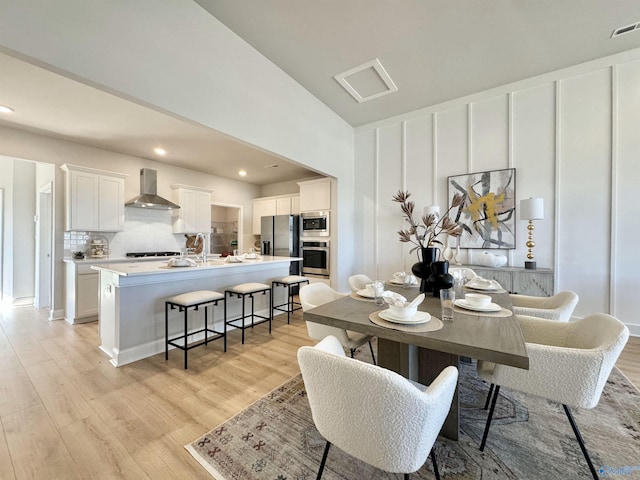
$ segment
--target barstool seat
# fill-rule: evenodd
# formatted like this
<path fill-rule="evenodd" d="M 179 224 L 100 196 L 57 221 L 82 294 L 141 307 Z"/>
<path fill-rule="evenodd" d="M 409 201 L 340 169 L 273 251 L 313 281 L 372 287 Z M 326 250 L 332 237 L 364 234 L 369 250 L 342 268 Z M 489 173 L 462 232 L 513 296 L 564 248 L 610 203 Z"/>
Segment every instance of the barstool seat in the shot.
<path fill-rule="evenodd" d="M 225 295 L 215 291 L 201 290 L 176 295 L 169 298 L 165 301 L 165 360 L 168 360 L 168 350 L 170 345 L 180 349 L 184 351 L 184 368 L 187 369 L 187 351 L 198 346 L 205 345 L 209 342 L 220 338 L 224 338 L 224 352 L 227 348 L 226 339 L 226 320 L 223 324 L 223 331 L 221 332 L 209 327 L 208 322 L 208 307 L 210 303 L 213 307 L 217 306 L 219 301 L 224 301 Z M 184 312 L 184 334 L 176 337 L 170 338 L 168 325 L 169 321 L 169 309 L 174 309 L 178 308 L 179 312 Z M 188 309 L 198 310 L 203 304 L 205 308 L 204 319 L 204 328 L 190 332 L 188 330 Z M 196 335 L 204 332 L 204 340 L 189 346 L 188 337 Z M 208 336 L 209 332 L 215 335 L 212 337 Z"/>
<path fill-rule="evenodd" d="M 271 333 L 272 311 L 272 296 L 271 287 L 266 284 L 253 282 L 235 285 L 225 290 L 225 324 L 241 329 L 242 344 L 244 344 L 245 334 L 244 332 L 246 328 L 251 328 L 265 322 L 269 322 L 269 333 Z M 228 320 L 227 309 L 228 301 L 227 294 L 231 300 L 234 296 L 242 300 L 242 314 L 240 318 Z M 268 295 L 269 299 L 268 306 L 268 316 L 259 315 L 255 313 L 254 294 Z M 251 300 L 251 313 L 247 315 L 245 309 L 245 300 L 247 295 Z M 245 325 L 245 319 L 251 318 L 251 325 Z M 255 321 L 256 317 L 260 320 Z"/>
<path fill-rule="evenodd" d="M 304 284 L 309 284 L 309 279 L 303 276 L 297 275 L 289 275 L 272 281 L 272 290 L 280 286 L 287 288 L 287 299 L 286 303 L 273 306 L 273 309 L 287 313 L 287 323 L 290 324 L 290 316 L 292 312 L 302 309 L 301 303 L 294 301 L 294 287 Z M 275 300 L 274 292 L 272 292 L 272 298 Z"/>

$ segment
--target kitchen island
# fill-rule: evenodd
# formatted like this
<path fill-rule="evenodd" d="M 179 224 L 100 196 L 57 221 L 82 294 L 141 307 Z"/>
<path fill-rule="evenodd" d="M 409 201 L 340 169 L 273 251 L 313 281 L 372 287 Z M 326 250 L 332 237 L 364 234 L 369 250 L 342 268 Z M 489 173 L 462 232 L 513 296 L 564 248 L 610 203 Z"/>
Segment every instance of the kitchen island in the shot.
<path fill-rule="evenodd" d="M 99 271 L 99 321 L 100 349 L 111 357 L 111 363 L 116 367 L 164 352 L 164 306 L 166 298 L 182 293 L 199 290 L 213 290 L 224 293 L 225 288 L 241 283 L 252 282 L 271 284 L 272 279 L 288 275 L 291 262 L 303 260 L 300 258 L 264 256 L 257 260 L 246 260 L 240 263 L 229 263 L 223 258 L 214 258 L 204 263 L 198 260 L 195 266 L 181 267 L 171 267 L 166 260 L 160 261 L 109 263 L 95 265 L 90 268 Z M 203 314 L 199 311 L 189 315 L 189 329 L 194 331 L 202 328 Z M 228 306 L 228 320 L 238 318 L 241 313 L 241 302 L 235 298 Z M 268 313 L 267 297 L 258 296 L 255 300 L 257 313 L 264 315 Z M 224 308 L 214 308 L 213 319 L 216 328 L 223 329 Z M 172 321 L 169 326 L 171 337 L 182 330 L 182 321 Z M 285 303 L 286 289 L 277 289 L 274 300 L 275 304 Z M 190 340 L 195 342 L 199 338 L 195 336 Z"/>

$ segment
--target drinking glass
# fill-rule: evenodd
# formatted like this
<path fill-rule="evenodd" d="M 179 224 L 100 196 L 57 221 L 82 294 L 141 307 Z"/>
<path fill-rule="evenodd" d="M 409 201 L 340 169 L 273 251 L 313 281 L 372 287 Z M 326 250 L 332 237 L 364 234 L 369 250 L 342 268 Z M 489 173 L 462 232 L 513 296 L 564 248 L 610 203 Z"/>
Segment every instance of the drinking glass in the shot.
<path fill-rule="evenodd" d="M 440 290 L 440 295 L 442 314 L 442 321 L 453 321 L 453 310 L 455 299 L 455 290 L 452 288 L 448 289 L 444 289 Z"/>
<path fill-rule="evenodd" d="M 377 279 L 374 283 L 374 294 L 375 304 L 378 305 L 382 305 L 384 304 L 384 300 L 382 295 L 384 291 L 384 282 Z"/>

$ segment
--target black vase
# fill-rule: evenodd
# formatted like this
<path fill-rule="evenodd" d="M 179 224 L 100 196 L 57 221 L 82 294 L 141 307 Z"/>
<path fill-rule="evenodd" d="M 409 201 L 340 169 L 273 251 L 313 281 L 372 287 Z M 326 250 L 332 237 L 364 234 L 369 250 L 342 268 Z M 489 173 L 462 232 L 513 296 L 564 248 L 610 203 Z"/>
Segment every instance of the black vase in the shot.
<path fill-rule="evenodd" d="M 452 275 L 448 273 L 449 263 L 448 261 L 436 261 L 431 263 L 430 267 L 431 273 L 427 280 L 431 288 L 434 297 L 439 297 L 440 290 L 444 289 L 448 289 L 452 287 L 454 283 L 454 279 Z"/>
<path fill-rule="evenodd" d="M 428 279 L 431 274 L 430 266 L 432 262 L 436 261 L 440 252 L 438 248 L 434 247 L 426 247 L 420 249 L 419 262 L 413 265 L 411 269 L 413 274 L 417 277 L 421 279 L 420 292 L 425 293 L 430 292 L 431 288 L 428 282 Z"/>

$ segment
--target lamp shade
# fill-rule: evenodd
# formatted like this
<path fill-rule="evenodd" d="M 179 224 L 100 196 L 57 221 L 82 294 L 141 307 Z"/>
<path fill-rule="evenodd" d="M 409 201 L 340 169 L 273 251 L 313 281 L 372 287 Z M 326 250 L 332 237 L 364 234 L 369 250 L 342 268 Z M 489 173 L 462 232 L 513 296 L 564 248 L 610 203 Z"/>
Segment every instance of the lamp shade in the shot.
<path fill-rule="evenodd" d="M 439 216 L 440 212 L 440 208 L 439 206 L 431 205 L 432 206 L 428 206 L 424 207 L 424 215 L 427 215 L 432 214 L 436 216 Z"/>
<path fill-rule="evenodd" d="M 520 205 L 520 218 L 523 220 L 538 220 L 544 218 L 544 202 L 542 198 L 530 198 L 521 200 Z"/>

